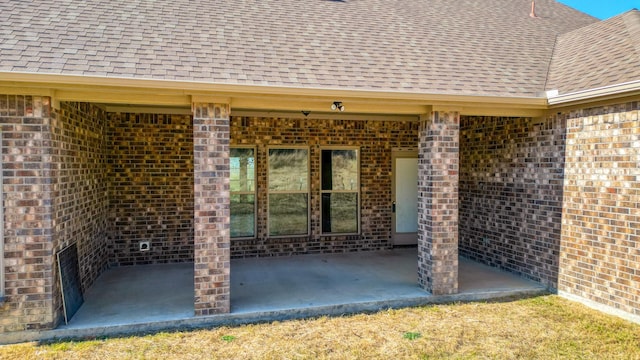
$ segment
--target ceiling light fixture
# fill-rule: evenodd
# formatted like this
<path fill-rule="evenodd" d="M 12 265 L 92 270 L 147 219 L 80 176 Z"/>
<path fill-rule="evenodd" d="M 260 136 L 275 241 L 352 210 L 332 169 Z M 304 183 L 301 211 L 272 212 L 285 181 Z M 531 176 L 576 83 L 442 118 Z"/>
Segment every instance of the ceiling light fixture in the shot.
<path fill-rule="evenodd" d="M 331 109 L 335 111 L 336 110 L 338 110 L 342 112 L 345 111 L 345 108 L 342 102 L 340 101 L 334 101 L 331 106 Z"/>

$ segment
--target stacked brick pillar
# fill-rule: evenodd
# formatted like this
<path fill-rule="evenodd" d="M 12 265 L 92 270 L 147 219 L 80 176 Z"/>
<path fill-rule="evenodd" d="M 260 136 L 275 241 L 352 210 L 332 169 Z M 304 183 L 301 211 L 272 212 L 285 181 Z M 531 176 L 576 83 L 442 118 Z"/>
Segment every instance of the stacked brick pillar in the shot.
<path fill-rule="evenodd" d="M 52 164 L 51 123 L 51 113 L 50 98 L 36 96 L 0 95 L 0 112 L 1 138 L 3 151 L 2 156 L 2 198 L 4 229 L 4 248 L 0 253 L 4 258 L 4 301 L 0 303 L 0 333 L 15 331 L 49 329 L 54 327 L 57 322 L 54 306 L 55 275 L 53 229 L 54 225 L 52 196 L 54 189 L 55 169 Z"/>
<path fill-rule="evenodd" d="M 419 138 L 418 220 L 418 242 L 419 260 L 418 273 L 420 286 L 435 295 L 453 294 L 458 292 L 458 192 L 459 170 L 459 139 L 460 117 L 458 112 L 442 112 L 434 111 L 429 115 L 423 116 L 420 121 Z"/>
<path fill-rule="evenodd" d="M 193 102 L 194 166 L 194 259 L 195 315 L 207 315 L 230 312 L 230 245 L 229 180 L 230 173 L 229 156 L 229 105 L 210 102 Z"/>

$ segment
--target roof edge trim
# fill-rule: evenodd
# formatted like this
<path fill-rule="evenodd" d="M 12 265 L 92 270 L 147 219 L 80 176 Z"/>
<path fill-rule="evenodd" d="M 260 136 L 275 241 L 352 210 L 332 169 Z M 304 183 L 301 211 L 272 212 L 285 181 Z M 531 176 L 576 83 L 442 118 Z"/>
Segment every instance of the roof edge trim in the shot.
<path fill-rule="evenodd" d="M 41 73 L 15 72 L 0 71 L 0 82 L 8 82 L 21 83 L 20 87 L 32 83 L 47 84 L 48 89 L 63 86 L 111 87 L 128 88 L 142 88 L 180 91 L 186 95 L 225 94 L 230 93 L 245 94 L 304 96 L 323 96 L 337 98 L 341 97 L 379 99 L 424 101 L 428 103 L 445 101 L 516 105 L 521 106 L 529 106 L 537 108 L 546 107 L 547 103 L 547 98 L 543 96 L 520 97 L 512 96 L 467 95 L 409 92 L 386 90 L 370 90 L 339 88 L 323 88 L 289 87 L 262 85 L 227 84 L 191 81 L 129 78 L 77 75 Z"/>
<path fill-rule="evenodd" d="M 616 97 L 626 95 L 633 92 L 637 92 L 640 93 L 640 80 L 634 80 L 634 81 L 612 85 L 596 88 L 558 95 L 556 96 L 548 96 L 548 105 L 557 105 L 594 99 L 604 97 Z M 552 94 L 552 92 L 547 92 L 548 94 Z"/>

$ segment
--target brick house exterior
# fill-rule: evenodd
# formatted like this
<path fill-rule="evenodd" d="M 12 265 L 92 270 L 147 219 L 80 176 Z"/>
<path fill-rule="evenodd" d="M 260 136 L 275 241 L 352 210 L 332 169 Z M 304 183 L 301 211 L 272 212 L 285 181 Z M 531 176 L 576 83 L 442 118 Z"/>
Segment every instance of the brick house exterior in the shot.
<path fill-rule="evenodd" d="M 550 24 L 531 24 L 541 33 L 533 55 L 548 59 L 528 85 L 496 77 L 483 84 L 483 76 L 471 73 L 462 88 L 453 79 L 442 92 L 400 88 L 382 73 L 369 74 L 355 63 L 353 78 L 373 79 L 372 83 L 330 84 L 290 84 L 269 79 L 270 70 L 261 70 L 267 84 L 205 84 L 176 76 L 164 79 L 127 76 L 127 55 L 117 76 L 102 76 L 98 70 L 88 74 L 28 70 L 12 45 L 28 42 L 21 38 L 1 49 L 9 54 L 0 61 L 0 121 L 2 153 L 2 301 L 0 305 L 0 332 L 52 329 L 62 322 L 62 299 L 55 254 L 70 244 L 77 244 L 82 289 L 87 289 L 109 267 L 193 261 L 196 317 L 230 312 L 230 259 L 392 249 L 392 150 L 411 148 L 418 151 L 418 265 L 420 286 L 435 295 L 456 293 L 459 255 L 533 279 L 567 297 L 640 322 L 640 75 L 638 68 L 625 66 L 589 83 L 574 74 L 574 43 L 613 34 L 622 39 L 640 39 L 640 12 L 634 10 L 601 23 L 550 1 L 543 1 L 555 34 L 547 34 Z M 303 147 L 309 151 L 309 235 L 270 237 L 268 229 L 268 148 L 279 146 Z M 338 146 L 359 149 L 359 230 L 357 234 L 335 235 L 322 233 L 321 149 Z M 238 145 L 255 149 L 256 183 L 255 237 L 230 239 L 230 150 Z M 619 52 L 640 60 L 640 52 L 623 40 L 608 49 L 613 57 Z M 582 55 L 584 71 L 601 71 L 600 53 Z M 331 112 L 328 106 L 336 99 L 345 102 L 347 112 Z M 524 95 L 526 86 L 542 91 L 551 90 L 544 95 Z M 139 252 L 139 241 L 150 241 L 151 251 Z M 73 48 L 67 48 L 68 63 L 88 61 L 75 59 Z M 434 75 L 430 85 L 435 89 L 445 81 Z M 135 69 L 144 71 L 144 56 Z M 474 87 L 479 83 L 489 89 L 483 92 Z M 429 77 L 425 71 L 411 77 Z"/>

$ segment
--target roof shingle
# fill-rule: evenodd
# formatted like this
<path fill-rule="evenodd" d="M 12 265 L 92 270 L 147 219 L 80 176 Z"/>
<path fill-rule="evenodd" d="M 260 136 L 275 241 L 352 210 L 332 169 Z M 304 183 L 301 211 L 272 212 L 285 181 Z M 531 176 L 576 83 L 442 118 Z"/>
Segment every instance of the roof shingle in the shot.
<path fill-rule="evenodd" d="M 596 23 L 559 36 L 557 42 L 550 66 L 549 77 L 546 89 L 551 90 L 557 90 L 561 93 L 569 93 L 640 80 L 640 11 L 632 10 L 628 12 L 601 22 Z"/>
<path fill-rule="evenodd" d="M 353 0 L 333 1 L 311 0 L 158 0 L 14 1 L 2 0 L 0 7 L 0 72 L 28 72 L 237 84 L 292 87 L 395 91 L 437 94 L 515 96 L 532 96 L 544 89 L 549 64 L 557 35 L 591 24 L 595 19 L 551 0 L 537 0 L 538 19 L 529 18 L 530 0 L 492 0 L 470 1 L 432 0 Z"/>

